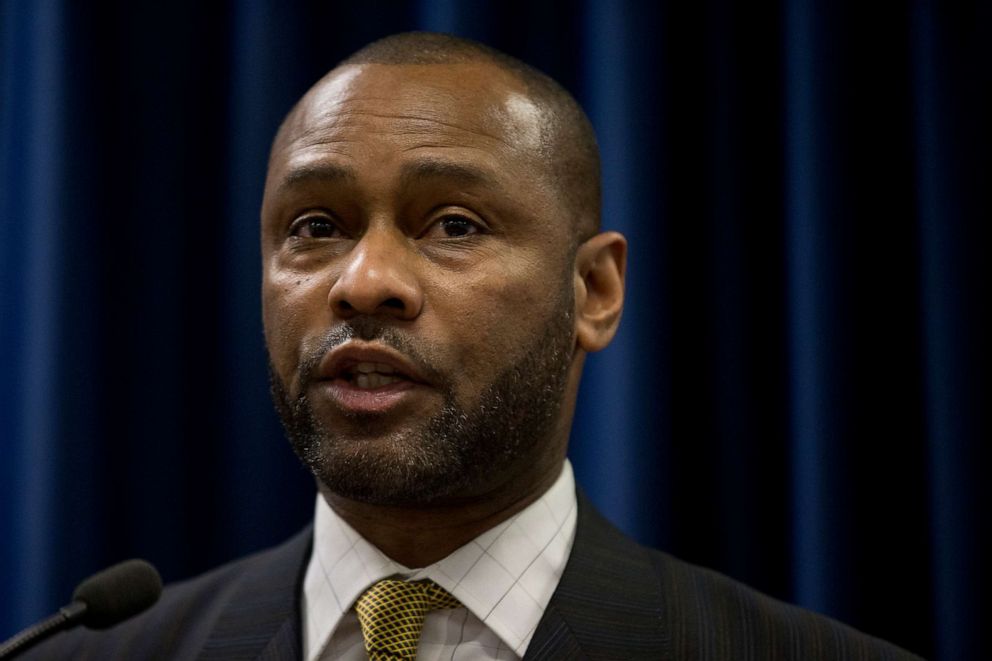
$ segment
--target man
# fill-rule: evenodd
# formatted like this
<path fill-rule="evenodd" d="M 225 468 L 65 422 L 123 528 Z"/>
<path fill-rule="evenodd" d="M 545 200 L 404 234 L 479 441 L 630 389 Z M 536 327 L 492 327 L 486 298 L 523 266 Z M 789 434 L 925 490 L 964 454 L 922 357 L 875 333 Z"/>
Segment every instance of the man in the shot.
<path fill-rule="evenodd" d="M 584 356 L 607 346 L 616 331 L 622 308 L 626 244 L 622 235 L 599 231 L 599 158 L 589 122 L 572 98 L 552 80 L 511 58 L 474 43 L 442 35 L 415 33 L 393 36 L 362 49 L 320 80 L 289 113 L 273 143 L 262 210 L 263 311 L 274 398 L 293 447 L 318 480 L 315 525 L 286 544 L 167 590 L 158 606 L 111 631 L 67 633 L 37 650 L 38 658 L 299 658 L 634 659 L 903 659 L 912 655 L 832 621 L 772 600 L 724 577 L 638 546 L 606 523 L 576 489 L 565 453 Z"/>

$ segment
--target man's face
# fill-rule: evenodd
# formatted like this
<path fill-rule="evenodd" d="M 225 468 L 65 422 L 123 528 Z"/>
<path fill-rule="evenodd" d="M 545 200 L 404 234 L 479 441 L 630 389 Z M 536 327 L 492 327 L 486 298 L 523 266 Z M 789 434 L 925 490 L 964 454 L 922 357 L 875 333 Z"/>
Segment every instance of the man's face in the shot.
<path fill-rule="evenodd" d="M 558 466 L 568 434 L 566 391 L 574 398 L 575 364 L 572 227 L 544 159 L 543 116 L 514 78 L 487 64 L 411 66 L 369 65 L 341 67 L 309 93 L 273 148 L 262 211 L 263 313 L 276 403 L 295 448 L 328 490 L 345 497 L 380 504 L 418 504 L 483 495 L 514 481 L 536 481 Z"/>

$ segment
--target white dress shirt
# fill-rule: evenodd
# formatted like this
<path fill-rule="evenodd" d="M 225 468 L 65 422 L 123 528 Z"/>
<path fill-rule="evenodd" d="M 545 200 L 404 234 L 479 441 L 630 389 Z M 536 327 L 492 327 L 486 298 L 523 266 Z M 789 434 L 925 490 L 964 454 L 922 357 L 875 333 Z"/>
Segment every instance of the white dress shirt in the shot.
<path fill-rule="evenodd" d="M 398 577 L 408 580 L 432 579 L 459 600 L 465 607 L 431 612 L 426 617 L 417 657 L 421 661 L 487 659 L 516 660 L 522 657 L 564 570 L 574 539 L 576 520 L 575 481 L 567 459 L 556 482 L 536 502 L 437 562 L 421 569 L 411 569 L 394 562 L 362 537 L 331 509 L 319 494 L 317 498 L 314 533 L 314 549 L 306 572 L 302 598 L 304 658 L 308 661 L 336 659 L 367 660 L 360 626 L 352 606 L 366 589 L 383 578 Z"/>

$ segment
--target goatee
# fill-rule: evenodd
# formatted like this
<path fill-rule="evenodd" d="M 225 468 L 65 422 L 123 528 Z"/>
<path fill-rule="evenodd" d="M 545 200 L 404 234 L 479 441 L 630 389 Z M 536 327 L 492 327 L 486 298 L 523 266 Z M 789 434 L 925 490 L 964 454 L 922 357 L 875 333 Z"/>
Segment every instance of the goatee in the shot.
<path fill-rule="evenodd" d="M 432 367 L 432 351 L 385 322 L 368 316 L 334 326 L 317 347 L 305 355 L 299 366 L 300 394 L 292 399 L 270 363 L 270 383 L 274 402 L 294 451 L 328 490 L 345 498 L 376 505 L 426 505 L 453 495 L 469 492 L 493 475 L 505 474 L 512 464 L 531 455 L 537 444 L 549 443 L 558 420 L 574 350 L 572 302 L 562 301 L 541 332 L 519 357 L 497 374 L 470 408 L 462 408 L 457 402 L 452 382 Z M 378 415 L 349 415 L 351 434 L 328 428 L 316 418 L 307 394 L 316 365 L 328 350 L 352 338 L 381 342 L 402 353 L 428 375 L 444 397 L 440 410 L 423 424 L 385 430 Z"/>

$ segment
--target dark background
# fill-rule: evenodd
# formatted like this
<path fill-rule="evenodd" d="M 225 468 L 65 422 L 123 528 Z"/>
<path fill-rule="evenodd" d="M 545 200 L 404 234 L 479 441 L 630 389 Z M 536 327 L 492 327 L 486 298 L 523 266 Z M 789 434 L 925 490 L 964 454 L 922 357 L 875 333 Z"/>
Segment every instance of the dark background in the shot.
<path fill-rule="evenodd" d="M 310 519 L 313 485 L 288 448 L 269 403 L 259 309 L 257 219 L 269 139 L 294 100 L 340 58 L 374 38 L 403 29 L 435 29 L 477 38 L 537 65 L 563 83 L 586 106 L 600 137 L 604 163 L 604 224 L 630 238 L 629 296 L 621 331 L 613 346 L 589 360 L 570 452 L 579 481 L 610 518 L 635 537 L 940 660 L 979 658 L 979 632 L 988 621 L 989 385 L 989 223 L 992 11 L 989 3 L 782 1 L 777 2 L 284 2 L 71 2 L 67 0 L 0 1 L 0 595 L 0 638 L 64 603 L 78 579 L 126 556 L 146 556 L 171 581 L 278 541 Z"/>

